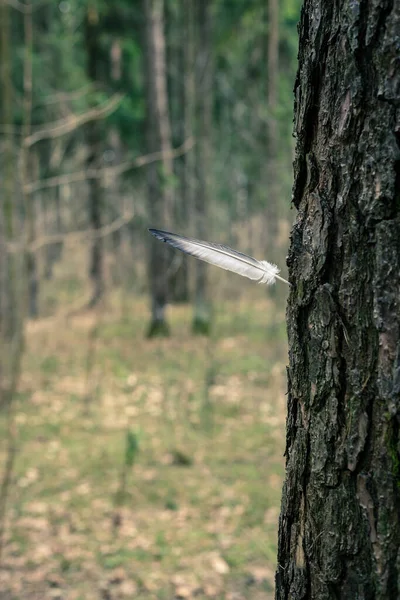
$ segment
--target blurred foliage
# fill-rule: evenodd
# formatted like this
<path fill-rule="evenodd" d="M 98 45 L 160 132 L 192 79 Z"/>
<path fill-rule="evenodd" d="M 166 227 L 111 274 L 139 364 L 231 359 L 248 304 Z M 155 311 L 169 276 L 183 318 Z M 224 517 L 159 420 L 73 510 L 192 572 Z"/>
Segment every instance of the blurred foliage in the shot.
<path fill-rule="evenodd" d="M 279 197 L 271 200 L 280 204 L 281 214 L 286 215 L 290 197 L 291 171 L 292 92 L 297 54 L 297 23 L 301 0 L 285 0 L 279 3 L 279 77 L 278 104 L 275 115 L 269 115 L 266 100 L 268 81 L 266 58 L 268 31 L 268 3 L 264 0 L 215 0 L 213 4 L 213 58 L 214 63 L 213 118 L 213 208 L 218 224 L 219 206 L 235 220 L 242 217 L 235 194 L 246 194 L 246 219 L 264 207 L 267 195 L 260 172 L 264 171 L 268 153 L 263 126 L 272 117 L 278 121 L 280 141 L 278 151 L 280 191 Z M 56 3 L 33 2 L 33 93 L 32 126 L 36 128 L 64 118 L 73 112 L 80 113 L 102 102 L 115 91 L 123 92 L 124 97 L 117 110 L 103 121 L 105 133 L 116 127 L 126 156 L 145 154 L 145 132 L 143 42 L 144 17 L 141 3 L 120 0 L 113 3 L 97 0 L 63 0 Z M 175 94 L 183 84 L 178 55 L 183 41 L 183 13 L 185 4 L 177 0 L 165 0 L 165 21 L 170 92 Z M 14 124 L 20 126 L 23 119 L 23 82 L 26 53 L 24 37 L 24 15 L 10 5 L 12 30 L 12 69 L 14 93 Z M 98 80 L 95 86 L 87 79 L 84 23 L 86 13 L 96 21 L 99 33 L 98 55 Z M 76 150 L 82 139 L 82 131 L 78 129 L 64 142 L 63 159 L 58 171 L 67 172 L 76 167 Z M 121 63 L 119 77 L 112 77 L 112 46 L 118 42 Z M 182 113 L 173 109 L 177 99 L 170 97 L 172 128 L 175 132 Z M 142 172 L 130 170 L 125 177 L 140 184 Z M 39 144 L 40 154 L 45 153 L 48 141 Z M 110 159 L 105 152 L 105 162 Z"/>

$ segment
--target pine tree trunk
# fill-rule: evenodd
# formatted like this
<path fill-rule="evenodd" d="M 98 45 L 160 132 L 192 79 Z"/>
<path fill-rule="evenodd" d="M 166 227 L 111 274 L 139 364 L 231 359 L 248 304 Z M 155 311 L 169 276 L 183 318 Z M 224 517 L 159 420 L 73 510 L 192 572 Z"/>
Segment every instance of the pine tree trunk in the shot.
<path fill-rule="evenodd" d="M 148 207 L 149 219 L 152 226 L 166 228 L 172 213 L 172 194 L 171 181 L 173 174 L 173 164 L 171 156 L 171 137 L 167 91 L 165 45 L 163 13 L 164 9 L 164 0 L 143 0 L 145 17 L 146 100 L 147 118 L 147 149 L 149 153 L 163 151 L 162 161 L 150 163 L 147 167 Z M 165 312 L 168 296 L 168 280 L 169 254 L 162 245 L 151 239 L 150 244 L 149 267 L 149 274 L 152 302 L 152 316 L 148 336 L 165 335 L 169 333 Z"/>
<path fill-rule="evenodd" d="M 195 225 L 196 238 L 207 239 L 209 232 L 208 214 L 209 194 L 211 135 L 212 101 L 212 67 L 211 44 L 211 0 L 204 0 L 196 5 L 196 22 L 198 31 L 196 65 L 195 75 L 196 79 L 196 140 L 195 153 L 196 191 L 194 197 Z M 210 328 L 210 302 L 207 279 L 207 264 L 201 261 L 196 261 L 195 268 L 195 302 L 193 324 L 193 332 L 198 333 L 208 333 Z"/>
<path fill-rule="evenodd" d="M 400 2 L 336 3 L 306 0 L 301 14 L 299 67 L 295 89 L 295 131 L 297 138 L 295 166 L 294 203 L 299 213 L 292 234 L 288 261 L 292 286 L 287 312 L 290 355 L 286 457 L 287 467 L 280 520 L 276 599 L 397 600 L 400 596 L 400 452 L 399 437 L 400 407 L 400 131 L 400 60 L 398 40 L 400 28 Z"/>

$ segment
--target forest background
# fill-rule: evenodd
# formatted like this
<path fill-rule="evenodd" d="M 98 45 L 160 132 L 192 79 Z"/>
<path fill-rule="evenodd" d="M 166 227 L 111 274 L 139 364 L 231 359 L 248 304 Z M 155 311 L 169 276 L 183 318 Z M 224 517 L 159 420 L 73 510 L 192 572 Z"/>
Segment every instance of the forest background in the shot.
<path fill-rule="evenodd" d="M 0 0 L 0 177 L 2 182 L 0 228 L 0 380 L 1 476 L 0 503 L 0 598 L 264 598 L 273 593 L 280 494 L 284 469 L 285 369 L 287 357 L 283 286 L 267 289 L 214 269 L 206 270 L 149 238 L 148 225 L 224 243 L 284 268 L 291 221 L 293 87 L 296 67 L 299 0 L 206 0 L 157 0 L 106 2 Z M 157 320 L 160 298 L 170 305 L 160 324 Z"/>

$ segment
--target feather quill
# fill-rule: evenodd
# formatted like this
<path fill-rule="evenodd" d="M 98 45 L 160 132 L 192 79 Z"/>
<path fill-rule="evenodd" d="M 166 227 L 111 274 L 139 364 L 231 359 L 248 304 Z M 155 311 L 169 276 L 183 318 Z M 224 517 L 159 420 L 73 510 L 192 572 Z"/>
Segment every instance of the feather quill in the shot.
<path fill-rule="evenodd" d="M 276 265 L 272 264 L 267 261 L 261 261 L 223 245 L 203 241 L 156 229 L 149 229 L 149 232 L 159 240 L 168 243 L 174 247 L 184 252 L 208 263 L 236 273 L 258 282 L 258 283 L 273 284 L 277 278 L 286 284 L 290 285 L 288 281 L 279 276 L 279 269 Z"/>

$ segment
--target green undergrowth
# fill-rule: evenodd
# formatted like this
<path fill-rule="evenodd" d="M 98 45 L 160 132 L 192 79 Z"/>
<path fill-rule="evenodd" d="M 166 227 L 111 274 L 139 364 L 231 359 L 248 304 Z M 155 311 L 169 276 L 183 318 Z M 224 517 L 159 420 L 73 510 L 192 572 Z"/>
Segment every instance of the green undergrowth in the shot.
<path fill-rule="evenodd" d="M 223 303 L 214 307 L 213 327 L 209 337 L 191 335 L 191 310 L 186 306 L 169 308 L 168 319 L 171 334 L 169 338 L 146 339 L 147 309 L 145 301 L 132 299 L 121 314 L 120 304 L 110 301 L 106 308 L 67 316 L 51 317 L 29 324 L 21 385 L 16 401 L 17 449 L 14 473 L 8 504 L 6 541 L 0 585 L 9 599 L 62 598 L 68 599 L 129 598 L 141 599 L 186 598 L 272 598 L 278 519 L 283 472 L 286 342 L 283 311 L 259 294 L 257 299 Z M 0 419 L 1 439 L 5 438 L 6 419 Z"/>

